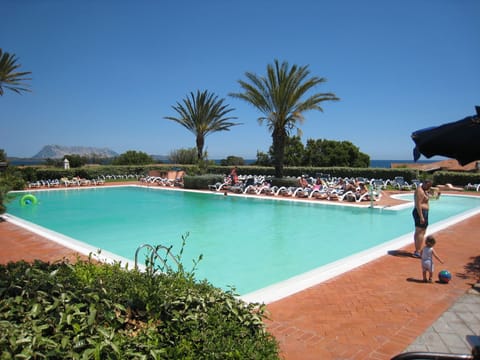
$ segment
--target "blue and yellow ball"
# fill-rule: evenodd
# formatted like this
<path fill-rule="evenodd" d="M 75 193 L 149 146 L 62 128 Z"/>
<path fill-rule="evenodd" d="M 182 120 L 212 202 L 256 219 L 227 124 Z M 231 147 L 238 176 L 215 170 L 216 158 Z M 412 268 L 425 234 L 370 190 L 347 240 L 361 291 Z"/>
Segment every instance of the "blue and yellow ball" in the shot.
<path fill-rule="evenodd" d="M 452 277 L 450 272 L 447 270 L 441 270 L 438 275 L 439 281 L 442 283 L 449 283 Z"/>

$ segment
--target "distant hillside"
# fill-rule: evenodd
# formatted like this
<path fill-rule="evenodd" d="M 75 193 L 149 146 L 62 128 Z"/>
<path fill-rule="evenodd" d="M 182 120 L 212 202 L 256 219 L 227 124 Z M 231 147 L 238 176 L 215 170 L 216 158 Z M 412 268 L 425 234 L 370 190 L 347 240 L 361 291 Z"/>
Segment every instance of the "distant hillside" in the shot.
<path fill-rule="evenodd" d="M 80 146 L 71 146 L 51 145 L 47 145 L 42 148 L 40 152 L 33 156 L 34 159 L 48 159 L 46 158 L 55 159 L 62 158 L 66 155 L 71 155 L 90 156 L 94 155 L 98 157 L 104 157 L 106 158 L 118 156 L 117 153 L 107 148 L 86 147 Z"/>

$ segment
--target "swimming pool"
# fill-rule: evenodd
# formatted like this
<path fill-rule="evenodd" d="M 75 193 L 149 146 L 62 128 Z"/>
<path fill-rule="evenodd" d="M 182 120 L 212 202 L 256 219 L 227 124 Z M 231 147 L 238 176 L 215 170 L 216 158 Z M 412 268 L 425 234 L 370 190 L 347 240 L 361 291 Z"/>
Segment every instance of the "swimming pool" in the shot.
<path fill-rule="evenodd" d="M 158 188 L 129 187 L 39 191 L 34 192 L 39 204 L 21 207 L 19 200 L 7 204 L 7 212 L 17 220 L 21 219 L 66 236 L 68 241 L 74 239 L 90 245 L 87 249 L 99 249 L 132 261 L 137 247 L 143 243 L 173 245 L 173 253 L 180 251 L 181 237 L 188 231 L 189 235 L 182 259 L 187 270 L 193 266 L 193 260 L 204 254 L 196 272 L 197 279 L 207 278 L 212 284 L 224 288 L 232 286 L 249 300 L 271 301 L 327 276 L 340 267 L 358 266 L 358 254 L 363 254 L 363 261 L 385 254 L 385 249 L 395 249 L 412 242 L 411 205 L 397 211 L 384 209 L 344 206 L 328 206 L 318 202 L 299 202 L 183 191 L 168 191 Z M 462 217 L 480 210 L 480 197 L 444 196 L 439 200 L 431 203 L 431 232 L 453 217 Z M 269 295 L 265 298 L 265 289 L 270 289 Z"/>

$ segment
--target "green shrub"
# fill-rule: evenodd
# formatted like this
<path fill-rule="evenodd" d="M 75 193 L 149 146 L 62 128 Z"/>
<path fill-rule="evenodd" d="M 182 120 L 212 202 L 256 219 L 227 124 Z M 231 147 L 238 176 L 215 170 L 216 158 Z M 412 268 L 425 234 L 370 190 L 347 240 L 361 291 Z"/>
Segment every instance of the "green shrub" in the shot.
<path fill-rule="evenodd" d="M 18 262 L 0 266 L 0 359 L 24 358 L 37 359 L 44 358 L 67 359 L 278 359 L 278 346 L 274 338 L 266 332 L 263 321 L 265 314 L 264 305 L 243 303 L 232 291 L 223 291 L 214 287 L 205 281 L 196 283 L 191 273 L 186 273 L 182 270 L 165 272 L 126 270 L 118 264 L 109 265 L 80 260 L 74 265 L 64 262 L 52 264 L 37 261 L 32 264 Z"/>
<path fill-rule="evenodd" d="M 112 165 L 129 165 L 131 166 L 147 164 L 151 164 L 155 163 L 154 159 L 149 155 L 145 152 L 132 150 L 128 150 L 112 160 Z"/>
<path fill-rule="evenodd" d="M 169 159 L 172 163 L 179 164 L 196 164 L 198 160 L 198 157 L 197 150 L 194 146 L 194 148 L 186 148 L 178 149 L 171 151 L 169 155 Z"/>
<path fill-rule="evenodd" d="M 230 155 L 231 156 L 227 156 L 227 158 L 220 161 L 220 164 L 223 166 L 241 166 L 245 165 L 245 160 L 241 157 Z"/>
<path fill-rule="evenodd" d="M 434 185 L 440 185 L 448 183 L 458 186 L 464 186 L 468 184 L 480 184 L 480 173 L 453 172 L 443 171 L 439 171 L 433 174 L 433 179 Z"/>
<path fill-rule="evenodd" d="M 12 198 L 7 192 L 14 190 L 23 190 L 26 185 L 19 171 L 14 168 L 8 168 L 7 170 L 0 174 L 0 214 L 3 214 L 6 210 L 6 203 Z"/>

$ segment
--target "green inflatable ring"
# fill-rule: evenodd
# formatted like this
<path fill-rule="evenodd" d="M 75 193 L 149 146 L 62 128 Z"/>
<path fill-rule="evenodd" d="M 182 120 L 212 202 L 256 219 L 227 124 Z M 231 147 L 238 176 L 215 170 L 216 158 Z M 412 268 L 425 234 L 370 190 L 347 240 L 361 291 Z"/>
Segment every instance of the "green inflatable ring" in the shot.
<path fill-rule="evenodd" d="M 38 201 L 36 197 L 34 195 L 30 194 L 25 194 L 20 200 L 21 205 L 24 206 L 32 204 L 36 204 Z"/>

